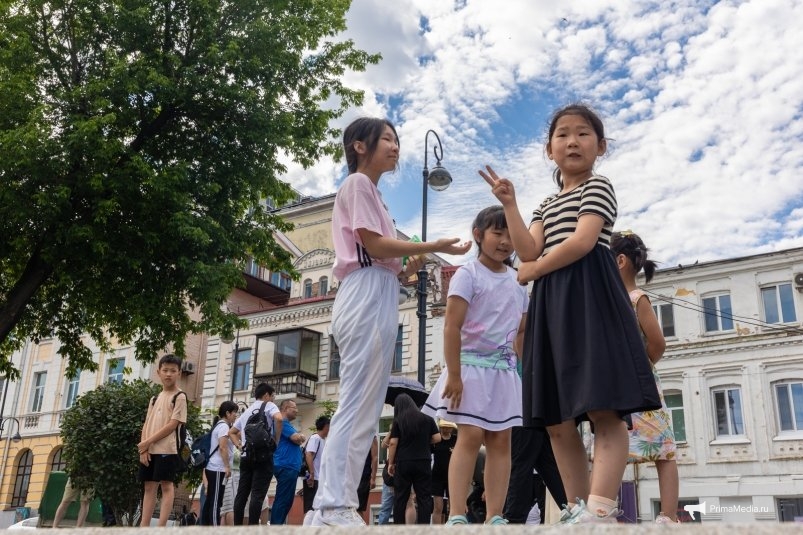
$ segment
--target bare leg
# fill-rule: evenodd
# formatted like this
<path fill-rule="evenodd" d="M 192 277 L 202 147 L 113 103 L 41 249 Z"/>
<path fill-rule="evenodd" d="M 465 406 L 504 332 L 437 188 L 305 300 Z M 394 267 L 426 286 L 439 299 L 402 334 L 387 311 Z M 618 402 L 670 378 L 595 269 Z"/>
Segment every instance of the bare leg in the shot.
<path fill-rule="evenodd" d="M 65 515 L 67 510 L 72 502 L 68 502 L 62 501 L 59 505 L 54 515 L 53 523 L 52 524 L 52 528 L 58 528 Z"/>
<path fill-rule="evenodd" d="M 158 483 L 159 482 L 147 481 L 144 484 L 144 492 L 142 506 L 140 527 L 149 527 L 155 506 Z"/>
<path fill-rule="evenodd" d="M 590 489 L 590 484 L 587 454 L 580 435 L 573 420 L 569 420 L 547 428 L 559 472 L 565 488 L 567 499 L 570 503 L 576 503 L 577 499 L 587 500 Z"/>
<path fill-rule="evenodd" d="M 443 524 L 443 506 L 444 502 L 442 496 L 433 496 L 433 503 L 432 524 L 435 525 L 439 524 Z"/>
<path fill-rule="evenodd" d="M 416 525 L 417 515 L 415 503 L 415 493 L 411 491 L 410 495 L 405 512 L 405 524 L 410 525 Z"/>
<path fill-rule="evenodd" d="M 466 502 L 479 450 L 484 438 L 484 431 L 480 428 L 475 426 L 460 424 L 456 443 L 449 464 L 449 482 L 450 516 L 466 515 Z"/>
<path fill-rule="evenodd" d="M 171 481 L 162 481 L 161 486 L 162 496 L 160 508 L 159 525 L 161 527 L 165 527 L 171 514 L 174 500 L 174 483 Z"/>
<path fill-rule="evenodd" d="M 613 500 L 617 499 L 627 461 L 628 449 L 628 436 L 626 424 L 615 411 L 597 411 L 588 414 L 594 425 L 594 457 L 591 481 L 590 493 L 599 496 Z"/>
<path fill-rule="evenodd" d="M 511 429 L 496 432 L 485 431 L 486 458 L 484 476 L 486 510 L 486 521 L 496 516 L 502 516 L 508 487 L 511 467 Z"/>
<path fill-rule="evenodd" d="M 660 460 L 655 462 L 658 477 L 660 498 L 661 502 L 661 512 L 673 521 L 677 521 L 677 515 L 679 492 L 679 478 L 676 460 Z"/>
<path fill-rule="evenodd" d="M 76 522 L 76 527 L 82 527 L 84 524 L 88 514 L 89 510 L 90 504 L 89 500 L 83 499 L 80 502 L 80 506 L 79 511 Z"/>

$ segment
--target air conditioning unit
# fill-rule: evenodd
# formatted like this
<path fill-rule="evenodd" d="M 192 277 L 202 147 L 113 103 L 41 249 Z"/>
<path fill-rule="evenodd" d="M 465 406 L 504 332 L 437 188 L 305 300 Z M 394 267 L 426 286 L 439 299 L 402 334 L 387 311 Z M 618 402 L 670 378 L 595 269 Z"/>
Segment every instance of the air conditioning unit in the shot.
<path fill-rule="evenodd" d="M 181 372 L 188 375 L 190 374 L 194 374 L 195 372 L 195 364 L 191 362 L 184 360 L 181 365 Z"/>
<path fill-rule="evenodd" d="M 803 272 L 799 273 L 794 274 L 794 284 L 797 290 L 802 291 L 803 291 Z"/>

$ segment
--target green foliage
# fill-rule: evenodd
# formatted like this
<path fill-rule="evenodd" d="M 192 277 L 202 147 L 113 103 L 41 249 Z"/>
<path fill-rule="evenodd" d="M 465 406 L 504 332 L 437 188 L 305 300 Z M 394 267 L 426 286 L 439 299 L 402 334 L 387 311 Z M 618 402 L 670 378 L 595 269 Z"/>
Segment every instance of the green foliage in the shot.
<path fill-rule="evenodd" d="M 338 406 L 338 401 L 334 400 L 319 400 L 316 404 L 324 410 L 316 416 L 316 419 L 321 416 L 327 416 L 330 420 L 336 411 Z M 309 428 L 312 432 L 318 431 L 314 425 Z"/>
<path fill-rule="evenodd" d="M 0 375 L 17 376 L 8 356 L 28 338 L 59 337 L 71 372 L 97 369 L 81 335 L 88 334 L 104 350 L 112 339 L 135 343 L 137 359 L 146 362 L 170 343 L 182 355 L 185 335 L 194 331 L 232 334 L 239 321 L 220 307 L 233 287 L 245 285 L 241 267 L 250 257 L 271 270 L 293 271 L 288 253 L 275 242 L 274 232 L 287 230 L 289 225 L 259 202 L 268 197 L 281 204 L 293 195 L 281 178 L 288 157 L 306 166 L 339 149 L 329 122 L 360 101 L 363 95 L 340 83 L 346 71 L 359 71 L 379 59 L 336 37 L 343 29 L 350 0 L 4 0 L 0 2 Z"/>
<path fill-rule="evenodd" d="M 139 458 L 136 448 L 151 398 L 161 392 L 161 386 L 141 379 L 105 384 L 80 396 L 75 405 L 66 411 L 61 427 L 61 435 L 64 445 L 63 453 L 67 468 L 74 484 L 83 489 L 94 488 L 97 494 L 114 509 L 119 524 L 126 518 L 133 519 L 141 496 L 141 486 L 137 481 Z M 202 426 L 198 407 L 188 402 L 188 429 L 193 436 L 200 436 Z M 184 475 L 185 479 L 190 477 L 197 485 L 201 477 L 199 472 Z"/>

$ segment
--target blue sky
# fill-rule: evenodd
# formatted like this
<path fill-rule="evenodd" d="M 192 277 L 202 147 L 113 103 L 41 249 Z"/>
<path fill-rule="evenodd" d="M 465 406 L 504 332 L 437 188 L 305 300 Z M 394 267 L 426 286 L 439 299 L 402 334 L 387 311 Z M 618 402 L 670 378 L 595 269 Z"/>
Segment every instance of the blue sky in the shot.
<path fill-rule="evenodd" d="M 469 239 L 471 220 L 481 208 L 496 203 L 477 171 L 487 162 L 516 185 L 519 207 L 525 216 L 555 189 L 543 148 L 547 123 L 553 109 L 576 100 L 589 103 L 601 114 L 609 141 L 609 153 L 597 163 L 597 171 L 612 179 L 619 201 L 617 228 L 637 231 L 663 266 L 736 257 L 803 246 L 803 48 L 798 45 L 803 1 L 757 0 L 743 2 L 588 0 L 557 2 L 542 0 L 470 0 L 453 2 L 424 0 L 354 0 L 348 16 L 348 36 L 363 50 L 383 53 L 383 61 L 365 72 L 347 74 L 346 84 L 365 91 L 365 106 L 351 111 L 336 124 L 341 127 L 360 115 L 385 116 L 396 122 L 401 141 L 400 171 L 383 176 L 379 186 L 401 231 L 420 235 L 424 135 L 433 128 L 444 143 L 444 166 L 453 174 L 454 184 L 444 192 L 429 191 L 428 238 L 454 236 Z M 342 162 L 323 160 L 309 170 L 292 165 L 286 178 L 304 194 L 319 195 L 333 192 L 346 175 Z"/>

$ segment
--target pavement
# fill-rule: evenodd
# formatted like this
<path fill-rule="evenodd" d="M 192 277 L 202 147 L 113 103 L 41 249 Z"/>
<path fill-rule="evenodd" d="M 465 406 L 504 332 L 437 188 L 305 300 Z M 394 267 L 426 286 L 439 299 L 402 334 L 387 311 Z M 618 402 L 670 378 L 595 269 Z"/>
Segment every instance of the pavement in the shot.
<path fill-rule="evenodd" d="M 471 535 L 480 534 L 487 535 L 511 535 L 537 532 L 544 535 L 563 533 L 583 534 L 600 533 L 667 535 L 699 534 L 726 535 L 787 535 L 803 533 L 803 524 L 764 521 L 738 524 L 714 523 L 691 523 L 674 526 L 663 526 L 651 524 L 586 525 L 559 526 L 527 526 L 523 525 L 487 526 L 470 524 L 466 526 L 392 526 L 370 526 L 358 528 L 327 527 L 277 526 L 244 526 L 222 527 L 214 529 L 214 533 L 223 532 L 227 535 L 284 534 L 303 535 L 355 535 L 355 533 L 380 533 L 384 535 L 444 535 L 448 534 Z M 173 533 L 172 528 L 133 528 L 115 527 L 112 535 L 156 535 L 164 533 L 164 529 L 168 529 L 168 534 Z M 60 535 L 80 534 L 85 535 L 110 535 L 109 528 L 66 528 L 57 530 Z M 180 528 L 184 535 L 210 535 L 210 527 L 198 526 Z"/>

